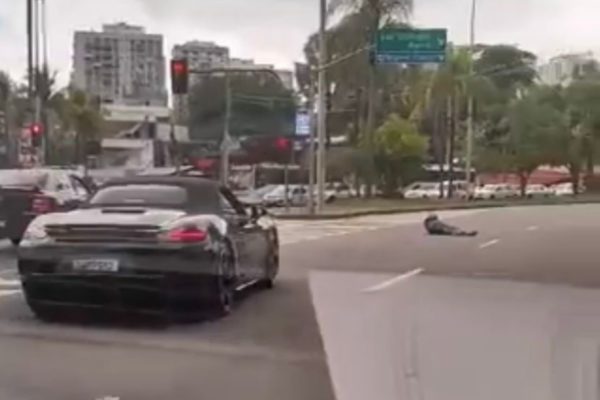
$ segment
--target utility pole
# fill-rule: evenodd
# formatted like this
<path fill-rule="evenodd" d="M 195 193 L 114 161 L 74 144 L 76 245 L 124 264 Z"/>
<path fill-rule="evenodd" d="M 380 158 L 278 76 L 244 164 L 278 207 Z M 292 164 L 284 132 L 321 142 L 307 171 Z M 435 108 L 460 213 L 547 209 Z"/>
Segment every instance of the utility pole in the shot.
<path fill-rule="evenodd" d="M 366 127 L 367 147 L 368 155 L 371 160 L 373 159 L 373 138 L 375 127 L 375 105 L 377 97 L 377 65 L 375 60 L 371 56 L 371 62 L 368 67 L 368 93 L 367 116 Z M 372 5 L 373 20 L 372 21 L 370 37 L 372 42 L 374 43 L 378 33 L 381 14 L 381 12 L 377 5 Z M 371 197 L 373 193 L 373 184 L 371 177 L 368 176 L 366 188 L 366 197 Z"/>
<path fill-rule="evenodd" d="M 225 70 L 225 99 L 226 105 L 223 137 L 221 147 L 221 183 L 226 186 L 229 181 L 229 173 L 230 165 L 229 161 L 230 153 L 230 126 L 232 110 L 232 103 L 231 84 L 229 72 Z"/>
<path fill-rule="evenodd" d="M 26 0 L 26 16 L 27 44 L 27 59 L 28 99 L 31 101 L 33 98 L 34 89 L 33 70 L 33 4 L 33 0 Z"/>
<path fill-rule="evenodd" d="M 474 125 L 474 99 L 472 93 L 469 93 L 468 105 L 467 130 L 466 159 L 466 180 L 469 185 L 472 181 L 472 169 Z M 474 58 L 475 36 L 476 5 L 476 0 L 472 0 L 470 28 L 470 40 L 469 51 L 470 55 L 469 78 L 472 82 L 474 75 Z"/>
<path fill-rule="evenodd" d="M 39 0 L 41 9 L 40 16 L 41 51 L 42 61 L 43 86 L 38 94 L 40 105 L 40 120 L 37 122 L 41 122 L 44 129 L 44 133 L 42 137 L 42 147 L 40 152 L 40 156 L 42 165 L 46 165 L 50 160 L 50 136 L 52 133 L 52 129 L 49 123 L 49 119 L 47 110 L 48 101 L 51 94 L 49 85 L 50 83 L 48 60 L 48 48 L 47 27 L 46 0 Z M 87 156 L 85 162 L 87 163 Z"/>
<path fill-rule="evenodd" d="M 319 60 L 318 83 L 318 122 L 317 131 L 318 143 L 317 166 L 317 209 L 319 213 L 323 210 L 324 200 L 324 194 L 326 175 L 326 156 L 325 152 L 326 132 L 326 71 L 325 67 L 327 60 L 326 37 L 326 32 L 327 4 L 326 0 L 320 0 L 319 48 Z"/>

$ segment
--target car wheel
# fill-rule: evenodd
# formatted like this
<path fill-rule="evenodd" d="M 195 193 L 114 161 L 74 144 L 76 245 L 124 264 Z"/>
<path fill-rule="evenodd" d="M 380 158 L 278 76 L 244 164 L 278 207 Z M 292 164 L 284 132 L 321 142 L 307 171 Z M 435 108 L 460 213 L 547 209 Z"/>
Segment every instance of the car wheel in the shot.
<path fill-rule="evenodd" d="M 277 244 L 275 244 L 268 257 L 265 267 L 265 277 L 262 282 L 263 286 L 268 289 L 272 289 L 274 286 L 276 277 L 279 271 L 279 253 Z"/>
<path fill-rule="evenodd" d="M 226 245 L 224 249 L 220 252 L 217 268 L 217 273 L 215 277 L 215 310 L 214 308 L 215 317 L 224 317 L 230 314 L 233 309 L 235 298 L 235 292 L 236 278 L 234 257 L 230 246 Z"/>
<path fill-rule="evenodd" d="M 19 246 L 20 242 L 21 242 L 21 238 L 11 238 L 10 240 L 14 247 L 15 245 L 15 247 Z"/>

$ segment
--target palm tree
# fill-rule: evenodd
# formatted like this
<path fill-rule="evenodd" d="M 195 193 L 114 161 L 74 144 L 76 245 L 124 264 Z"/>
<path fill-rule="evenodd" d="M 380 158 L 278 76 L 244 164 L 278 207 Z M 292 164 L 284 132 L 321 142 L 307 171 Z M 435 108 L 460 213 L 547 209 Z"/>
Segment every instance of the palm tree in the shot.
<path fill-rule="evenodd" d="M 378 31 L 381 26 L 387 24 L 394 22 L 398 23 L 407 20 L 412 12 L 413 4 L 413 0 L 331 0 L 329 8 L 331 14 L 342 13 L 353 13 L 360 11 L 368 16 L 368 35 L 370 39 L 370 43 L 374 43 Z M 368 75 L 368 97 L 367 118 L 365 130 L 368 151 L 372 156 L 373 136 L 375 125 L 375 101 L 377 94 L 377 82 L 376 69 L 375 65 L 370 64 Z M 367 196 L 370 197 L 372 192 L 371 184 L 367 184 Z"/>

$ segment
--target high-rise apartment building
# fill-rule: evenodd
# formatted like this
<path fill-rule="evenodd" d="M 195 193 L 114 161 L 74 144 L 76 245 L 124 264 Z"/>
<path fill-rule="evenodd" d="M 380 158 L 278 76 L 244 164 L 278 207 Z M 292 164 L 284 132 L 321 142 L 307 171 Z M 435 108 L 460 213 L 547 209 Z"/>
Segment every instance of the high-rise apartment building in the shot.
<path fill-rule="evenodd" d="M 538 74 L 540 82 L 547 85 L 558 85 L 567 86 L 578 76 L 585 73 L 586 67 L 592 67 L 599 64 L 591 51 L 586 53 L 564 54 L 552 58 L 545 64 L 538 67 Z"/>
<path fill-rule="evenodd" d="M 129 105 L 167 106 L 167 97 L 165 77 L 165 59 L 163 51 L 163 35 L 145 33 L 144 28 L 123 23 L 103 25 L 102 32 L 88 31 L 76 31 L 74 37 L 73 69 L 72 80 L 73 85 L 100 99 L 102 103 Z"/>
<path fill-rule="evenodd" d="M 172 51 L 172 57 L 176 59 L 187 59 L 191 69 L 208 69 L 223 66 L 229 63 L 229 48 L 222 46 L 220 46 L 213 42 L 194 41 L 190 41 L 180 45 L 175 45 Z"/>

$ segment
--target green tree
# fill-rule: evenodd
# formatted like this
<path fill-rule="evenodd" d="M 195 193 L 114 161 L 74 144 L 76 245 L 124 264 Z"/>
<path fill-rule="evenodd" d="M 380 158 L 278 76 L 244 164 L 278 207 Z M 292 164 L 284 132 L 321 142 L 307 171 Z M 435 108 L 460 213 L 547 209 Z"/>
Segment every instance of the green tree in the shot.
<path fill-rule="evenodd" d="M 538 102 L 533 95 L 514 102 L 509 112 L 509 132 L 506 142 L 506 154 L 513 172 L 517 174 L 520 180 L 521 195 L 525 195 L 526 186 L 530 176 L 539 166 L 552 161 L 553 143 L 553 138 L 561 136 L 567 129 L 563 115 L 560 111 L 549 105 Z"/>
<path fill-rule="evenodd" d="M 419 172 L 427 147 L 427 139 L 419 133 L 414 124 L 396 114 L 391 114 L 385 123 L 378 128 L 373 139 L 374 156 L 376 172 L 386 195 L 392 195 L 398 187 L 406 183 Z"/>
<path fill-rule="evenodd" d="M 584 146 L 587 174 L 592 175 L 598 146 L 600 138 L 600 77 L 592 75 L 588 75 L 583 79 L 577 79 L 566 89 L 565 100 L 569 105 L 573 123 L 577 128 L 580 133 L 582 141 L 587 145 Z"/>
<path fill-rule="evenodd" d="M 402 23 L 407 20 L 412 11 L 413 5 L 413 0 L 333 0 L 330 4 L 330 10 L 332 14 L 339 13 L 354 13 L 359 12 L 365 16 L 366 22 L 364 26 L 368 39 L 367 43 L 374 43 L 378 31 L 382 26 Z M 373 135 L 376 124 L 377 96 L 378 89 L 377 68 L 373 63 L 369 63 L 368 68 L 368 86 L 366 98 L 367 112 L 365 126 L 363 130 L 368 153 L 373 153 Z M 367 196 L 371 196 L 371 185 L 367 181 Z"/>
<path fill-rule="evenodd" d="M 295 125 L 296 101 L 291 91 L 287 90 L 280 81 L 270 73 L 262 72 L 250 72 L 231 75 L 230 79 L 232 102 L 230 125 L 230 134 L 235 137 L 248 136 L 287 136 L 293 134 Z M 198 140 L 219 141 L 222 137 L 224 129 L 226 104 L 225 87 L 225 80 L 223 76 L 214 75 L 205 77 L 192 87 L 189 97 L 189 118 L 190 134 L 193 139 Z"/>
<path fill-rule="evenodd" d="M 99 140 L 102 132 L 103 120 L 98 103 L 87 96 L 85 92 L 74 89 L 57 93 L 50 99 L 49 103 L 59 122 L 59 130 L 55 132 L 52 145 L 55 149 L 74 148 L 74 162 L 79 163 L 83 162 L 85 157 L 85 146 L 88 141 Z M 74 140 L 74 146 L 70 143 Z M 58 155 L 58 159 L 62 158 Z"/>
<path fill-rule="evenodd" d="M 504 45 L 496 45 L 492 46 L 485 46 L 482 51 L 480 56 L 474 64 L 475 70 L 478 75 L 489 77 L 493 82 L 497 88 L 503 92 L 507 98 L 512 98 L 519 87 L 528 87 L 534 84 L 536 76 L 535 65 L 536 57 L 533 53 L 523 50 L 521 50 L 514 46 Z"/>
<path fill-rule="evenodd" d="M 3 110 L 8 107 L 8 103 L 12 94 L 12 83 L 10 78 L 8 74 L 0 70 L 0 109 Z"/>

